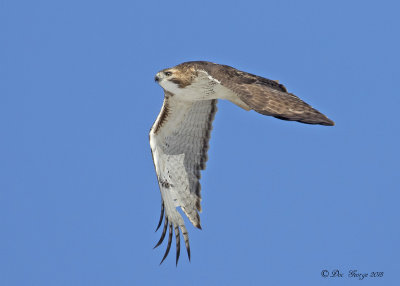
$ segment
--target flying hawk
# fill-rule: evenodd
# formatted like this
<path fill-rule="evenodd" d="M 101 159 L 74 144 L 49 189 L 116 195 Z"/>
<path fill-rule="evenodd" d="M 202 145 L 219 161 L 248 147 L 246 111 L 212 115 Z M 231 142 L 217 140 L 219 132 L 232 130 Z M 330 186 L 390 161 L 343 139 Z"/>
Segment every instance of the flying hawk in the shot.
<path fill-rule="evenodd" d="M 159 246 L 164 239 L 168 228 L 169 232 L 168 245 L 164 256 L 160 264 L 164 261 L 168 254 L 171 246 L 173 228 L 176 239 L 176 265 L 178 261 L 180 252 L 180 229 L 184 239 L 190 261 L 190 250 L 188 233 L 181 215 L 177 210 L 179 206 L 194 226 L 201 229 L 199 213 L 201 209 L 200 178 L 200 171 L 205 169 L 207 158 L 208 144 L 212 127 L 212 122 L 217 109 L 217 99 L 226 99 L 246 110 L 254 110 L 259 113 L 285 120 L 296 121 L 303 123 L 333 126 L 334 122 L 296 96 L 288 92 L 284 86 L 275 81 L 235 69 L 229 66 L 202 61 L 184 62 L 172 68 L 164 69 L 156 74 L 155 81 L 159 83 L 164 90 L 164 101 L 160 112 L 150 131 L 150 144 L 154 163 L 162 198 L 161 214 L 157 229 L 158 230 L 161 224 L 165 213 L 164 225 L 161 237 L 155 247 Z"/>

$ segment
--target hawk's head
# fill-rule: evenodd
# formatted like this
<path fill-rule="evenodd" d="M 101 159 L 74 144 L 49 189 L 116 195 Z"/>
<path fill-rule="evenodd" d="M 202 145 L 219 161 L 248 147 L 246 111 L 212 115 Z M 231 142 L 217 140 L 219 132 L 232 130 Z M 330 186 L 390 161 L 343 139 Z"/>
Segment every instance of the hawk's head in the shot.
<path fill-rule="evenodd" d="M 188 67 L 183 66 L 179 65 L 172 68 L 169 68 L 162 70 L 155 75 L 155 81 L 158 82 L 163 89 L 170 92 L 174 94 L 180 91 L 191 84 L 193 81 L 193 79 L 198 75 L 193 67 Z"/>

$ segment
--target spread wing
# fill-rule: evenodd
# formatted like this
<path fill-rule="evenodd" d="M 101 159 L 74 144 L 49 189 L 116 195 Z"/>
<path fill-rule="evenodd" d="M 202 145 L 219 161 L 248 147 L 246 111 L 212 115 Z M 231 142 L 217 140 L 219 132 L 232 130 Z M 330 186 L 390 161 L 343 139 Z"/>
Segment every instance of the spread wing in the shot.
<path fill-rule="evenodd" d="M 167 248 L 161 264 L 169 253 L 172 240 L 172 229 L 174 229 L 176 240 L 176 263 L 178 263 L 180 251 L 180 229 L 183 236 L 190 261 L 190 250 L 188 234 L 182 217 L 177 210 L 179 206 L 195 227 L 201 229 L 198 211 L 202 211 L 200 204 L 201 199 L 199 179 L 201 175 L 199 171 L 204 169 L 207 158 L 208 144 L 214 116 L 217 110 L 216 106 L 217 100 L 210 100 L 191 102 L 184 102 L 175 100 L 172 94 L 166 93 L 162 109 L 150 131 L 150 144 L 162 199 L 162 206 L 160 219 L 157 229 L 159 228 L 165 215 L 163 231 L 159 241 L 155 247 L 159 246 L 165 238 L 168 227 L 169 233 Z"/>
<path fill-rule="evenodd" d="M 316 124 L 332 126 L 334 122 L 296 96 L 288 92 L 284 86 L 276 81 L 270 80 L 262 77 L 238 70 L 229 66 L 215 64 L 207 62 L 197 62 L 197 67 L 204 70 L 215 79 L 219 81 L 221 85 L 229 89 L 245 103 L 250 108 L 261 114 L 273 116 L 280 119 L 300 122 L 310 124 Z"/>

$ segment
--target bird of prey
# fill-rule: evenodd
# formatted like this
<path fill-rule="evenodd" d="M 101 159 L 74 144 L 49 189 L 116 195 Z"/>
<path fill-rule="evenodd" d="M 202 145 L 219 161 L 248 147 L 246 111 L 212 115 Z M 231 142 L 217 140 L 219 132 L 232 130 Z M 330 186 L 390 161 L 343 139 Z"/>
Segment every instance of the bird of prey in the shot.
<path fill-rule="evenodd" d="M 160 112 L 149 133 L 150 145 L 162 199 L 161 214 L 157 229 L 161 226 L 164 214 L 165 218 L 161 238 L 155 247 L 159 246 L 165 238 L 168 228 L 169 232 L 168 242 L 165 254 L 160 264 L 164 261 L 170 250 L 172 239 L 173 229 L 176 237 L 176 265 L 178 261 L 180 252 L 180 230 L 184 239 L 190 261 L 190 251 L 188 233 L 182 217 L 177 209 L 179 207 L 195 227 L 201 229 L 199 213 L 201 209 L 200 178 L 200 171 L 205 169 L 207 158 L 208 144 L 214 116 L 217 110 L 216 104 L 218 99 L 228 100 L 246 110 L 253 110 L 261 114 L 275 117 L 279 119 L 294 121 L 310 124 L 333 126 L 334 122 L 296 96 L 288 92 L 284 86 L 277 81 L 267 79 L 262 77 L 238 70 L 232 67 L 203 61 L 193 61 L 183 63 L 171 68 L 164 69 L 156 74 L 155 80 L 164 90 L 164 101 Z"/>

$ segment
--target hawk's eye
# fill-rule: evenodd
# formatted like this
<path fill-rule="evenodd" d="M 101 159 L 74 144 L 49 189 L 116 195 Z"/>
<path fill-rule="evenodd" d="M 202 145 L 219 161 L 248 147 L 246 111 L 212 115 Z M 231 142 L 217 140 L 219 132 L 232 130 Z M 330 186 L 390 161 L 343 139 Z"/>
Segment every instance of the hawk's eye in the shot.
<path fill-rule="evenodd" d="M 172 72 L 166 71 L 168 72 L 164 72 L 165 76 L 169 76 L 172 75 Z"/>

